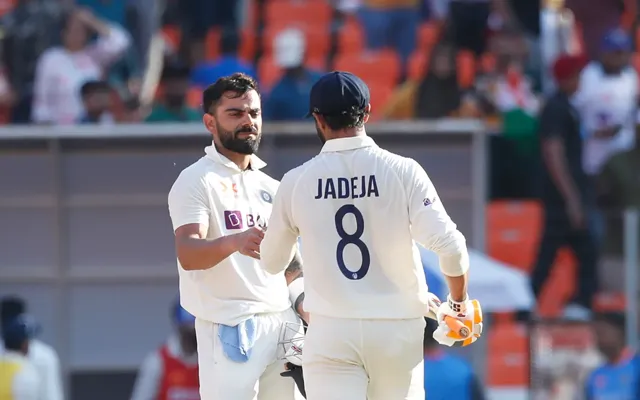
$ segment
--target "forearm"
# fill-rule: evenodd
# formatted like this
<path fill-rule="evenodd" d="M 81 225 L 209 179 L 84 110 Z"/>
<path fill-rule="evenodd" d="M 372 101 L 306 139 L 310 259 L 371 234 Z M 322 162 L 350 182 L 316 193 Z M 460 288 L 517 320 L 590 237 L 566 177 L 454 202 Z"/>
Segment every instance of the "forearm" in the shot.
<path fill-rule="evenodd" d="M 462 275 L 458 276 L 451 276 L 445 275 L 450 294 L 451 299 L 457 302 L 461 302 L 466 300 L 468 289 L 468 277 L 466 272 Z"/>
<path fill-rule="evenodd" d="M 179 261 L 183 269 L 191 271 L 196 270 L 205 270 L 214 267 L 237 251 L 231 236 L 226 236 L 215 239 L 205 239 L 190 237 L 181 238 L 176 241 L 176 249 Z"/>
<path fill-rule="evenodd" d="M 572 202 L 577 200 L 578 194 L 577 186 L 568 172 L 568 168 L 564 157 L 558 154 L 549 154 L 545 156 L 545 161 L 549 170 L 552 181 L 558 189 L 565 201 Z"/>

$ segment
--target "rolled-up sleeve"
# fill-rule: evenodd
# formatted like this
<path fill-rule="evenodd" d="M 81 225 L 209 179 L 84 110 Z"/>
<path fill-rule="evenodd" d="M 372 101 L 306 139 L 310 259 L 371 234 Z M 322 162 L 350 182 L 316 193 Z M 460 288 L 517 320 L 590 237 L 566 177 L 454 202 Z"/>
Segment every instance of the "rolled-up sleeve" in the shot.
<path fill-rule="evenodd" d="M 273 203 L 273 207 L 265 237 L 261 244 L 261 260 L 260 265 L 268 272 L 275 274 L 282 272 L 286 269 L 296 253 L 299 233 L 297 228 L 291 217 L 291 204 L 295 179 L 292 173 L 288 172 L 283 178 L 278 189 Z"/>
<path fill-rule="evenodd" d="M 121 26 L 114 24 L 109 24 L 109 30 L 108 34 L 99 36 L 95 44 L 91 45 L 87 50 L 87 54 L 98 63 L 104 67 L 108 66 L 117 60 L 128 48 L 131 44 L 131 39 L 129 34 Z"/>

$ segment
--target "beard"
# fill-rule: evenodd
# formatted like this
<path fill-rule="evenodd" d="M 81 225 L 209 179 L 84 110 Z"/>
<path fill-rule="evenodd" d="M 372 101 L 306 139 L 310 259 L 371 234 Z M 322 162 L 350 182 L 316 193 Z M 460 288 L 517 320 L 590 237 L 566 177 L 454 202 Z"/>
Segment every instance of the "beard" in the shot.
<path fill-rule="evenodd" d="M 250 127 L 240 127 L 233 131 L 227 131 L 218 124 L 216 124 L 220 142 L 223 147 L 230 151 L 241 154 L 251 155 L 257 152 L 261 138 L 261 133 L 255 129 Z M 242 133 L 256 133 L 256 138 L 249 137 L 245 138 L 239 138 L 238 135 Z"/>
<path fill-rule="evenodd" d="M 326 140 L 319 125 L 317 121 L 315 121 L 315 123 L 317 135 L 323 145 L 325 144 Z"/>

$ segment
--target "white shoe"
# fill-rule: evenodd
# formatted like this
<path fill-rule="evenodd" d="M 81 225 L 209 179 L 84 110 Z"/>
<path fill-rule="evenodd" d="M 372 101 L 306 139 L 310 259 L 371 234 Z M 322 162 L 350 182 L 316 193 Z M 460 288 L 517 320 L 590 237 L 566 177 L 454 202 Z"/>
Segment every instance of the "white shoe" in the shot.
<path fill-rule="evenodd" d="M 569 304 L 564 308 L 563 316 L 565 319 L 577 321 L 589 321 L 592 314 L 590 310 L 583 306 L 576 304 Z"/>

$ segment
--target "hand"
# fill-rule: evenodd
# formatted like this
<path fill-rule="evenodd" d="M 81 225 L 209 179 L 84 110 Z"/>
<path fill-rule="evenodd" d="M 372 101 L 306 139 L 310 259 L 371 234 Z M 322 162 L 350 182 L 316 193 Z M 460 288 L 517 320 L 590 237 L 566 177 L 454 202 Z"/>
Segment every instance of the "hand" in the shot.
<path fill-rule="evenodd" d="M 567 203 L 566 210 L 570 223 L 572 228 L 576 230 L 582 230 L 585 226 L 585 217 L 582 205 L 579 200 L 572 200 Z"/>
<path fill-rule="evenodd" d="M 437 312 L 442 303 L 440 299 L 434 294 L 430 292 L 427 294 L 428 298 L 427 300 L 428 304 L 428 309 L 426 314 L 425 315 L 426 317 L 437 321 Z"/>
<path fill-rule="evenodd" d="M 264 237 L 264 231 L 258 227 L 253 227 L 241 233 L 232 235 L 234 242 L 234 247 L 236 251 L 242 254 L 260 260 L 260 245 Z"/>
<path fill-rule="evenodd" d="M 483 327 L 483 317 L 480 303 L 476 300 L 468 300 L 461 303 L 457 303 L 450 301 L 444 303 L 438 308 L 437 315 L 437 320 L 439 325 L 433 335 L 434 339 L 439 343 L 451 347 L 461 347 L 469 345 L 473 343 L 481 336 Z M 470 335 L 463 337 L 456 331 L 449 327 L 447 321 L 453 318 L 461 322 L 470 330 Z"/>

